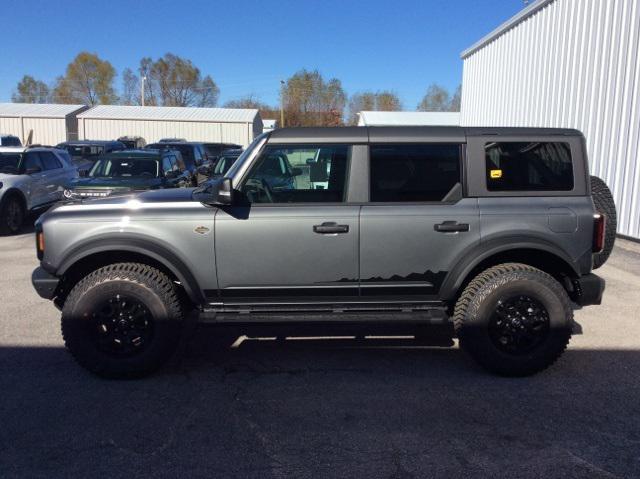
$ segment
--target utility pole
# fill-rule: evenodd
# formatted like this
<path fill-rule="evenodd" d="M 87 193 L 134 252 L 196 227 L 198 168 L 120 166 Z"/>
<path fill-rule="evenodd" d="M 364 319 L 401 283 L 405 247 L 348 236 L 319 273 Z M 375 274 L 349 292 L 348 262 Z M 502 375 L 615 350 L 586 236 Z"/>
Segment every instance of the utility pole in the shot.
<path fill-rule="evenodd" d="M 280 116 L 280 126 L 281 128 L 285 127 L 284 118 L 284 88 L 285 82 L 284 80 L 280 80 L 281 87 Z"/>
<path fill-rule="evenodd" d="M 141 106 L 145 106 L 145 82 L 147 78 L 146 76 L 141 76 Z"/>

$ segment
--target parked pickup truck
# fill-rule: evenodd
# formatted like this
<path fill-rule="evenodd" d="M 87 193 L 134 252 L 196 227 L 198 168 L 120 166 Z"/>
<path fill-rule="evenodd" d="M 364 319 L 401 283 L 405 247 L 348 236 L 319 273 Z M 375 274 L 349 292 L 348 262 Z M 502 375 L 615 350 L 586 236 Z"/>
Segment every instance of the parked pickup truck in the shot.
<path fill-rule="evenodd" d="M 486 368 L 501 375 L 521 376 L 536 373 L 551 365 L 565 350 L 573 332 L 573 307 L 600 304 L 605 282 L 591 271 L 607 259 L 613 236 L 606 234 L 608 217 L 594 206 L 583 135 L 576 130 L 542 129 L 433 127 L 357 127 L 343 128 L 278 129 L 258 137 L 224 175 L 193 189 L 151 191 L 132 196 L 69 203 L 55 207 L 36 223 L 36 244 L 41 266 L 33 272 L 33 283 L 40 296 L 50 299 L 62 310 L 62 331 L 67 348 L 82 367 L 106 377 L 134 377 L 148 374 L 163 364 L 177 346 L 187 316 L 196 310 L 201 320 L 240 325 L 260 324 L 262 329 L 288 322 L 323 324 L 388 324 L 449 325 L 460 346 Z M 314 159 L 321 158 L 324 180 L 319 184 L 310 179 Z"/>

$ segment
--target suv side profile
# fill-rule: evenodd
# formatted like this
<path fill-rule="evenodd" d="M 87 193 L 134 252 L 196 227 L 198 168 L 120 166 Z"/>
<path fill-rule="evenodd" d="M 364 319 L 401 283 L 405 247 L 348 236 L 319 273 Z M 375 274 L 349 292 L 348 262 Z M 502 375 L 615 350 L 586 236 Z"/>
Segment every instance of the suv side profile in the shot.
<path fill-rule="evenodd" d="M 159 367 L 176 347 L 187 315 L 194 309 L 202 321 L 232 324 L 239 328 L 260 325 L 262 331 L 287 323 L 319 326 L 321 334 L 337 324 L 349 328 L 355 324 L 440 326 L 486 369 L 502 375 L 521 376 L 536 373 L 555 363 L 567 347 L 573 329 L 573 307 L 600 304 L 605 282 L 592 272 L 595 257 L 604 247 L 606 218 L 595 209 L 590 187 L 584 136 L 577 130 L 560 129 L 428 127 L 352 127 L 346 128 L 283 128 L 259 136 L 222 177 L 212 179 L 200 188 L 146 192 L 131 198 L 114 198 L 56 207 L 39 220 L 35 229 L 41 266 L 33 272 L 33 285 L 42 297 L 52 299 L 62 311 L 62 331 L 68 349 L 81 366 L 107 378 L 144 376 Z"/>
<path fill-rule="evenodd" d="M 97 160 L 91 170 L 70 182 L 64 192 L 64 196 L 69 199 L 90 198 L 95 198 L 126 194 L 153 189 L 159 189 L 191 186 L 191 178 L 178 151 L 170 150 L 145 150 L 123 150 L 104 155 Z"/>
<path fill-rule="evenodd" d="M 0 233 L 9 234 L 15 234 L 19 232 L 24 222 L 26 215 L 31 211 L 47 207 L 63 197 L 64 184 L 78 176 L 78 172 L 66 151 L 48 147 L 2 147 L 0 151 Z"/>

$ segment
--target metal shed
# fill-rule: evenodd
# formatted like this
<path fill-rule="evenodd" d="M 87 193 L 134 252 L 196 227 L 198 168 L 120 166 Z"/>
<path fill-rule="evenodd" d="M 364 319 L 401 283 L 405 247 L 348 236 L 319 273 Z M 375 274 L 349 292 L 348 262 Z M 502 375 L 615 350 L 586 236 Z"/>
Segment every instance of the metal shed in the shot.
<path fill-rule="evenodd" d="M 60 142 L 77 139 L 78 132 L 76 115 L 89 107 L 82 105 L 48 104 L 9 103 L 0 103 L 0 132 L 16 135 L 25 143 L 31 129 L 33 132 L 32 143 L 50 145 L 54 145 Z"/>
<path fill-rule="evenodd" d="M 460 112 L 441 112 L 389 111 L 362 111 L 358 113 L 358 126 L 460 126 Z"/>
<path fill-rule="evenodd" d="M 100 105 L 92 108 L 78 115 L 80 139 L 113 139 L 126 135 L 143 137 L 148 143 L 155 142 L 164 137 L 181 138 L 191 141 L 201 141 L 235 143 L 246 146 L 258 135 L 262 133 L 263 126 L 258 109 L 197 108 L 192 107 L 120 106 L 108 105 Z"/>
<path fill-rule="evenodd" d="M 585 134 L 590 160 L 591 172 L 605 180 L 613 192 L 618 210 L 618 233 L 640 239 L 640 0 L 538 0 L 463 52 L 462 124 L 470 126 L 520 126 L 577 128 Z"/>

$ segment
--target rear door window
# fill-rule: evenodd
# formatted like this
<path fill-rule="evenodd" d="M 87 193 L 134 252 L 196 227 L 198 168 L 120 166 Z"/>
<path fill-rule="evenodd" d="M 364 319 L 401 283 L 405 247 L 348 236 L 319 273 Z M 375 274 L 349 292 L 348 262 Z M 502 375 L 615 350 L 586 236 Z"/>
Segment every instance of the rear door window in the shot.
<path fill-rule="evenodd" d="M 485 144 L 486 178 L 488 191 L 571 191 L 574 185 L 572 158 L 569 144 L 564 142 L 493 142 Z"/>
<path fill-rule="evenodd" d="M 42 164 L 44 170 L 51 170 L 63 168 L 61 163 L 52 152 L 43 151 L 39 153 Z"/>
<path fill-rule="evenodd" d="M 461 180 L 461 144 L 421 144 L 417 145 L 401 144 L 388 144 L 384 145 L 370 145 L 370 202 L 441 202 L 447 195 Z"/>

